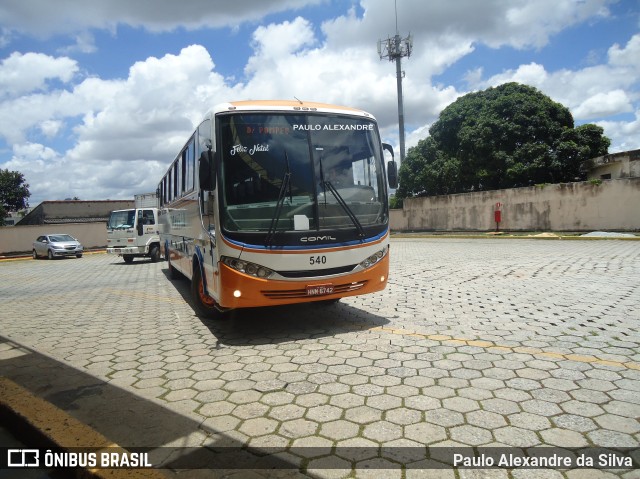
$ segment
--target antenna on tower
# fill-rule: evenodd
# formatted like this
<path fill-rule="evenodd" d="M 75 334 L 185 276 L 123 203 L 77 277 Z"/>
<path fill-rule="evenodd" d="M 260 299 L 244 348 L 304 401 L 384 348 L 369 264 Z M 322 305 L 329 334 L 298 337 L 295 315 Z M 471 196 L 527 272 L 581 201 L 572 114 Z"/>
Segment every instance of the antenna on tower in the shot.
<path fill-rule="evenodd" d="M 396 65 L 397 88 L 398 100 L 399 132 L 400 148 L 400 155 L 401 163 L 405 158 L 405 144 L 404 115 L 402 85 L 402 80 L 404 76 L 401 65 L 401 58 L 411 56 L 413 46 L 413 42 L 411 34 L 404 38 L 400 37 L 398 26 L 397 0 L 394 3 L 395 9 L 396 33 L 394 37 L 388 37 L 387 39 L 378 41 L 378 53 L 381 60 L 387 58 L 390 62 L 395 61 Z"/>

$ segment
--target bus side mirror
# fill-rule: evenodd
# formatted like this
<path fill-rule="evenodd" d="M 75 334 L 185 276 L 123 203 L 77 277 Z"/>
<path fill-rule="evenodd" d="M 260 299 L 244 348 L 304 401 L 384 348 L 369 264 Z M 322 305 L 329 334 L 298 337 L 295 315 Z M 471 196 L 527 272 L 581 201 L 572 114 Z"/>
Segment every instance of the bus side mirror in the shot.
<path fill-rule="evenodd" d="M 382 145 L 384 150 L 386 150 L 390 152 L 392 156 L 392 160 L 387 163 L 387 174 L 389 186 L 390 188 L 394 189 L 398 187 L 398 179 L 397 164 L 394 159 L 393 147 L 389 144 L 383 143 Z"/>
<path fill-rule="evenodd" d="M 387 169 L 388 180 L 390 188 L 395 189 L 398 187 L 398 183 L 397 166 L 396 162 L 392 160 L 388 162 Z"/>
<path fill-rule="evenodd" d="M 215 189 L 216 183 L 216 178 L 213 169 L 213 155 L 210 149 L 202 152 L 199 161 L 199 181 L 200 189 L 209 191 Z"/>

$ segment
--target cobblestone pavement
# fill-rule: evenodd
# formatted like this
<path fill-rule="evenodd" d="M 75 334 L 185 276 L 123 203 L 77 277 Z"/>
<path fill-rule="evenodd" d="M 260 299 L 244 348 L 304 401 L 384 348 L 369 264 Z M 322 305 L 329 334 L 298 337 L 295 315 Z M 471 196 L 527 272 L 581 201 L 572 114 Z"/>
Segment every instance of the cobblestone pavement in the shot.
<path fill-rule="evenodd" d="M 230 446 L 282 451 L 289 468 L 276 471 L 255 470 L 187 471 L 177 477 L 377 477 L 404 478 L 431 477 L 561 478 L 640 477 L 638 469 L 438 469 L 437 447 L 631 447 L 636 461 L 640 460 L 640 241 L 560 241 L 485 239 L 415 239 L 392 239 L 389 287 L 383 293 L 344 299 L 338 304 L 256 309 L 232 313 L 226 321 L 199 319 L 190 307 L 188 282 L 168 280 L 166 264 L 137 261 L 128 266 L 119 258 L 101 254 L 75 259 L 0 262 L 0 373 L 63 408 L 122 446 Z"/>

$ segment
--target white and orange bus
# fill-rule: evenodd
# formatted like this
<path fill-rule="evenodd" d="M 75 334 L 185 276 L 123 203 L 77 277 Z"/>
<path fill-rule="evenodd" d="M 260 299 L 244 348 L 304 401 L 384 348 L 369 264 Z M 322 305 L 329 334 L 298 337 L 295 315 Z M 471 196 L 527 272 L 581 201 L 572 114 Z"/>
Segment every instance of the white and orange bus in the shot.
<path fill-rule="evenodd" d="M 199 315 L 213 316 L 230 309 L 320 301 L 336 301 L 343 297 L 380 291 L 386 287 L 389 267 L 389 226 L 388 185 L 396 188 L 397 168 L 393 157 L 388 163 L 386 176 L 383 149 L 393 153 L 391 146 L 381 143 L 375 118 L 362 110 L 340 106 L 295 101 L 241 101 L 221 104 L 209 111 L 169 168 L 158 186 L 160 209 L 160 243 L 172 277 L 182 274 L 191 280 L 194 308 Z"/>

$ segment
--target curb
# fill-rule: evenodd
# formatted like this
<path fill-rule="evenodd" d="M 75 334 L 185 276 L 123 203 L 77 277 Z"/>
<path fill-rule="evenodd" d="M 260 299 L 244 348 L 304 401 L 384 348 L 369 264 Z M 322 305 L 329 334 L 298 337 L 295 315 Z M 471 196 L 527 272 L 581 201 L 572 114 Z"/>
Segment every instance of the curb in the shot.
<path fill-rule="evenodd" d="M 111 452 L 126 452 L 126 450 L 93 429 L 52 404 L 34 395 L 26 389 L 5 377 L 0 377 L 0 412 L 8 427 L 15 434 L 18 430 L 22 440 L 26 439 L 33 444 L 42 448 L 56 448 L 66 451 L 78 447 L 95 448 L 99 453 L 101 449 Z M 157 469 L 115 469 L 79 468 L 68 471 L 75 477 L 79 479 L 164 479 L 168 477 Z"/>
<path fill-rule="evenodd" d="M 11 261 L 26 260 L 33 259 L 31 253 L 20 254 L 0 255 L 0 261 Z M 106 254 L 106 249 L 98 249 L 94 250 L 87 250 L 83 252 L 83 255 Z"/>
<path fill-rule="evenodd" d="M 640 241 L 640 236 L 632 237 L 596 236 L 557 235 L 552 233 L 551 234 L 541 233 L 543 234 L 529 235 L 525 234 L 521 235 L 488 233 L 476 234 L 471 233 L 467 234 L 463 233 L 459 234 L 444 233 L 440 234 L 436 233 L 418 232 L 392 232 L 390 238 L 408 238 L 431 239 L 506 239 L 529 240 L 554 240 L 587 241 L 617 240 L 628 241 Z"/>

